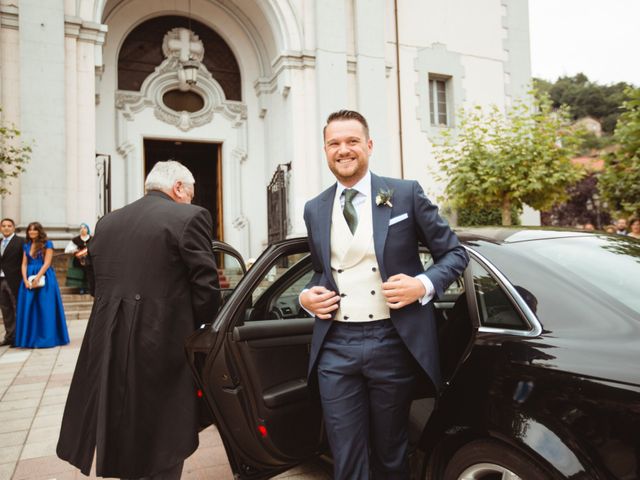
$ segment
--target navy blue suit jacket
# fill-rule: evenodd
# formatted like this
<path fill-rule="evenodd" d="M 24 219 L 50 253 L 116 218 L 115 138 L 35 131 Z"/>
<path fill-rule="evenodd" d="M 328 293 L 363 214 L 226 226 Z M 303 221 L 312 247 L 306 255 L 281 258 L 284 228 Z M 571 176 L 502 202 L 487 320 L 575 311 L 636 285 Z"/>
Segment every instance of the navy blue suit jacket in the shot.
<path fill-rule="evenodd" d="M 377 176 L 371 173 L 374 246 L 382 280 L 386 281 L 391 276 L 402 273 L 413 277 L 424 272 L 434 285 L 436 298 L 441 296 L 446 289 L 464 270 L 468 262 L 468 256 L 449 226 L 439 215 L 437 207 L 429 201 L 418 182 Z M 391 310 L 391 320 L 408 349 L 436 386 L 440 387 L 440 372 L 436 322 L 432 301 L 423 306 L 418 301 L 397 310 Z M 304 218 L 307 229 L 311 256 L 315 273 L 307 287 L 322 286 L 339 294 L 331 270 L 331 247 L 330 243 L 332 211 L 336 188 L 335 184 L 305 204 Z M 320 349 L 331 324 L 331 320 L 315 319 L 310 355 L 309 376 L 314 371 Z M 426 245 L 435 261 L 425 272 L 419 256 L 419 244 Z M 375 204 L 375 197 L 380 190 L 393 190 L 392 207 Z M 389 226 L 389 220 L 406 213 L 408 218 Z"/>

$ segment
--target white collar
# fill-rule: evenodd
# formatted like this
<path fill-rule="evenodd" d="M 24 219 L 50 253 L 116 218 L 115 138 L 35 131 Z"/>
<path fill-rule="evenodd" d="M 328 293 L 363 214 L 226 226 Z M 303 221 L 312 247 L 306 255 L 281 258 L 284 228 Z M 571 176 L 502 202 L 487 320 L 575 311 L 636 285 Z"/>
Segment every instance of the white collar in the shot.
<path fill-rule="evenodd" d="M 9 236 L 10 237 L 4 237 L 3 235 L 3 240 L 7 240 L 7 244 L 15 235 L 15 231 L 14 233 Z"/>
<path fill-rule="evenodd" d="M 371 173 L 368 169 L 365 176 L 352 187 L 347 187 L 342 184 L 338 181 L 336 191 L 336 198 L 340 198 L 344 190 L 348 188 L 352 188 L 357 190 L 358 192 L 366 197 L 371 197 Z"/>

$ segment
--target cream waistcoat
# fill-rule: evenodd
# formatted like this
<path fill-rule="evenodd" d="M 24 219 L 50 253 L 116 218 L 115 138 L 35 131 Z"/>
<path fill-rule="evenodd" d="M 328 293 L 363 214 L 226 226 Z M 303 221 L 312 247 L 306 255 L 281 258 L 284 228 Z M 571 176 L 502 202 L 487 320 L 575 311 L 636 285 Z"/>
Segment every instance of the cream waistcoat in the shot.
<path fill-rule="evenodd" d="M 382 283 L 374 248 L 371 204 L 369 198 L 358 213 L 358 225 L 354 235 L 350 231 L 343 214 L 339 199 L 335 199 L 333 207 L 331 233 L 331 267 L 333 277 L 342 297 L 335 319 L 339 321 L 360 322 L 371 321 L 389 318 L 390 312 L 382 292 Z"/>

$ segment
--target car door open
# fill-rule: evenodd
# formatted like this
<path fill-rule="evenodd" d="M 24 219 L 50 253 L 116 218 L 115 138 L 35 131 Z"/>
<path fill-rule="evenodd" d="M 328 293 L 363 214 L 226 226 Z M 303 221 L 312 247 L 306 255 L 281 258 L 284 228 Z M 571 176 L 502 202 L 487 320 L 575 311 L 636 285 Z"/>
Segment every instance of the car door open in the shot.
<path fill-rule="evenodd" d="M 307 372 L 310 343 L 314 320 L 299 306 L 298 295 L 311 277 L 311 266 L 306 239 L 292 239 L 270 246 L 254 264 L 223 306 L 214 323 L 193 335 L 186 344 L 189 359 L 213 412 L 233 470 L 241 478 L 265 478 L 291 467 L 322 452 L 323 439 L 321 409 L 316 397 L 307 388 Z"/>

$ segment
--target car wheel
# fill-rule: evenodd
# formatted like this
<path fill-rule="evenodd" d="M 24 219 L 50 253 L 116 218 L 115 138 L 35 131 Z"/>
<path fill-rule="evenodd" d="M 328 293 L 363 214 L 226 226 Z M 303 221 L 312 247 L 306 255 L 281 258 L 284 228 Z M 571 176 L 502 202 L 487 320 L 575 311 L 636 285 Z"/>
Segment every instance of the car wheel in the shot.
<path fill-rule="evenodd" d="M 476 440 L 465 445 L 452 456 L 445 469 L 444 480 L 540 480 L 550 478 L 543 470 L 530 459 L 509 446 L 493 440 Z"/>

